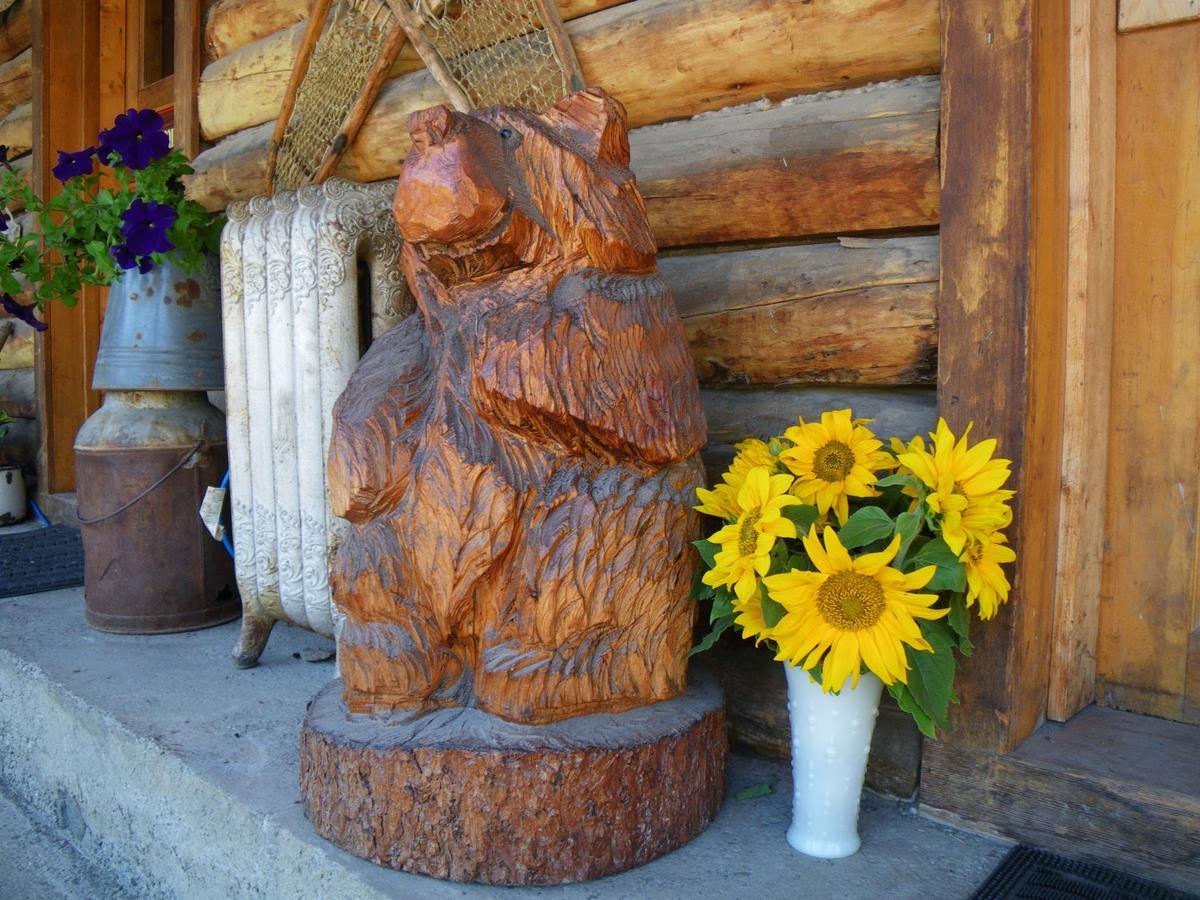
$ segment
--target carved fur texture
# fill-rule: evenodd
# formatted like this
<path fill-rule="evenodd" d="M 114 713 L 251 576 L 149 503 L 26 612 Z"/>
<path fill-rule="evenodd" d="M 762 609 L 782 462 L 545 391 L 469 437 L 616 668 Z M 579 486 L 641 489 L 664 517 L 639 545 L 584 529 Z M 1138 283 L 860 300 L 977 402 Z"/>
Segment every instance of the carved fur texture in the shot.
<path fill-rule="evenodd" d="M 690 588 L 698 523 L 693 491 L 704 475 L 697 455 L 707 432 L 680 319 L 655 264 L 655 247 L 631 171 L 623 107 L 597 88 L 570 95 L 543 115 L 509 107 L 467 115 L 439 107 L 416 113 L 408 121 L 414 142 L 397 189 L 394 212 L 406 245 L 402 264 L 420 311 L 372 344 L 335 408 L 328 474 L 334 510 L 353 525 L 335 557 L 332 580 L 335 599 L 347 616 L 339 647 L 347 705 L 356 712 L 474 706 L 516 722 L 542 723 L 588 712 L 614 712 L 681 694 L 693 622 Z"/>

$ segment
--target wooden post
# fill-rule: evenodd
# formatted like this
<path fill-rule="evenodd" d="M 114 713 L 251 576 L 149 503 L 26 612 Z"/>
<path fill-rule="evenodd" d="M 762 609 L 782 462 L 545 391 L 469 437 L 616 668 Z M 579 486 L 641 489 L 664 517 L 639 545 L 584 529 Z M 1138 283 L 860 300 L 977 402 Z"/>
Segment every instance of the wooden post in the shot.
<path fill-rule="evenodd" d="M 202 0 L 175 0 L 174 71 L 174 135 L 175 145 L 184 151 L 189 160 L 195 158 L 200 149 L 200 130 L 198 112 L 198 91 L 200 74 L 202 67 Z"/>
<path fill-rule="evenodd" d="M 32 174 L 34 189 L 45 198 L 57 192 L 58 184 L 51 172 L 59 149 L 77 150 L 94 142 L 98 127 L 97 102 L 100 15 L 98 5 L 70 0 L 42 0 L 34 5 L 33 32 L 34 159 Z M 41 443 L 39 454 L 39 489 L 44 492 L 61 492 L 74 490 L 73 441 L 78 428 L 99 403 L 99 393 L 90 390 L 91 373 L 98 344 L 102 304 L 98 289 L 85 289 L 76 308 L 48 305 L 45 318 L 50 328 L 40 336 L 37 355 L 38 415 Z"/>
<path fill-rule="evenodd" d="M 1056 546 L 1061 384 L 1061 309 L 1055 240 L 1065 233 L 1065 218 L 1046 206 L 1036 194 L 1034 153 L 1060 151 L 1042 144 L 1042 135 L 1034 132 L 1035 103 L 1052 119 L 1063 98 L 1035 96 L 1035 7 L 1051 17 L 1053 4 L 1036 4 L 1031 0 L 979 0 L 970 4 L 942 0 L 943 89 L 942 93 L 941 290 L 939 302 L 939 410 L 957 433 L 972 421 L 978 434 L 997 437 L 1000 453 L 1013 459 L 1017 494 L 1013 542 L 1020 557 L 1011 601 L 994 620 L 976 627 L 974 656 L 967 661 L 956 685 L 961 704 L 953 709 L 953 729 L 945 741 L 964 748 L 1006 753 L 1033 731 L 1045 713 L 1051 597 Z M 1061 178 L 1060 165 L 1047 156 L 1039 178 Z"/>
<path fill-rule="evenodd" d="M 1066 147 L 1068 171 L 1055 200 L 1067 211 L 1066 277 L 1060 284 L 1065 315 L 1062 487 L 1059 512 L 1060 538 L 1054 590 L 1054 623 L 1047 716 L 1064 722 L 1094 699 L 1105 523 L 1114 276 L 1114 183 L 1116 131 L 1116 61 L 1115 0 L 1094 0 L 1070 4 L 1069 25 L 1056 45 L 1068 65 L 1069 90 L 1067 115 L 1056 123 Z"/>

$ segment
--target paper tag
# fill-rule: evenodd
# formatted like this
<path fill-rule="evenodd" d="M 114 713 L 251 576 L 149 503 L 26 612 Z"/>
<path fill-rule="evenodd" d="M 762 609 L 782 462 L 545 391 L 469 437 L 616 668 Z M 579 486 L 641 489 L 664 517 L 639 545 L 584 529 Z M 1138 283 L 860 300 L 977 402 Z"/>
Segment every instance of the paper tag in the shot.
<path fill-rule="evenodd" d="M 199 514 L 206 527 L 215 540 L 222 541 L 225 535 L 225 529 L 221 519 L 226 493 L 226 489 L 209 485 L 199 510 Z"/>

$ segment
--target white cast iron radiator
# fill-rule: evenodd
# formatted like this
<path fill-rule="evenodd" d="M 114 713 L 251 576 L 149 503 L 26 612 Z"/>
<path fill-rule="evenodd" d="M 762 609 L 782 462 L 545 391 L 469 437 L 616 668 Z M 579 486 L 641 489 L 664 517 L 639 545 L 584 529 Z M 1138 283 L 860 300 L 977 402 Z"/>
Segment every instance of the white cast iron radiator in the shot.
<path fill-rule="evenodd" d="M 329 512 L 324 468 L 333 408 L 365 346 L 359 296 L 369 292 L 371 334 L 377 337 L 413 310 L 399 265 L 401 242 L 390 212 L 395 182 L 364 185 L 333 178 L 321 185 L 230 204 L 221 243 L 226 405 L 236 574 L 243 603 L 243 626 L 233 659 L 240 666 L 254 665 L 276 621 L 284 620 L 332 637 L 338 620 L 329 589 L 329 563 L 345 524 Z M 360 261 L 369 271 L 369 291 L 360 290 Z"/>

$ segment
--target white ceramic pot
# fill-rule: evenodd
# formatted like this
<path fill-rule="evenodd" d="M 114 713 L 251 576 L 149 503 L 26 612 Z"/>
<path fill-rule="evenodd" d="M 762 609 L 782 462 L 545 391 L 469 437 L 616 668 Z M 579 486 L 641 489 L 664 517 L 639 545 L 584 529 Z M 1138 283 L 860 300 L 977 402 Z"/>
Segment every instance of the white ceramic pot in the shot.
<path fill-rule="evenodd" d="M 861 676 L 857 688 L 845 687 L 839 694 L 825 693 L 802 668 L 786 666 L 792 741 L 793 819 L 787 834 L 788 843 L 798 851 L 814 857 L 832 859 L 853 855 L 861 845 L 857 829 L 858 813 L 872 735 L 883 685 L 871 672 Z"/>
<path fill-rule="evenodd" d="M 25 481 L 20 466 L 0 466 L 0 525 L 6 525 L 21 521 L 25 518 L 27 510 L 27 499 Z"/>

